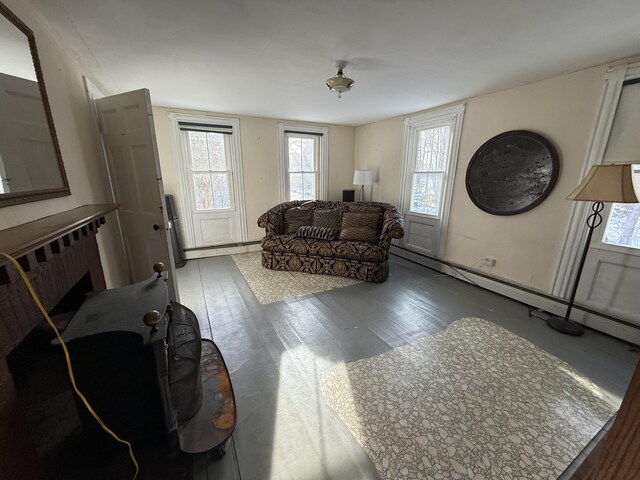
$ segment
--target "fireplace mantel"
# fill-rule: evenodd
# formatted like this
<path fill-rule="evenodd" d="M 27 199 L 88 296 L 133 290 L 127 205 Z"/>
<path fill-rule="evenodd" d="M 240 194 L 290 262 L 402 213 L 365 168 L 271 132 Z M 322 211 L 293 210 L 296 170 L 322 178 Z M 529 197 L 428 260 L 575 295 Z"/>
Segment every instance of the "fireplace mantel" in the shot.
<path fill-rule="evenodd" d="M 118 208 L 119 204 L 92 204 L 82 206 L 10 228 L 0 231 L 0 251 L 7 253 L 16 258 L 35 250 L 73 231 L 97 221 L 104 224 L 104 216 Z M 0 265 L 5 264 L 6 260 L 3 256 L 0 260 Z"/>
<path fill-rule="evenodd" d="M 87 271 L 90 275 L 94 290 L 104 290 L 105 283 L 95 238 L 98 228 L 105 222 L 104 215 L 118 208 L 118 204 L 101 204 L 99 205 L 86 205 L 14 227 L 0 231 L 0 250 L 16 258 L 26 273 L 47 310 L 51 309 Z M 7 355 L 42 319 L 42 315 L 36 308 L 15 268 L 3 256 L 0 260 L 0 357 Z"/>

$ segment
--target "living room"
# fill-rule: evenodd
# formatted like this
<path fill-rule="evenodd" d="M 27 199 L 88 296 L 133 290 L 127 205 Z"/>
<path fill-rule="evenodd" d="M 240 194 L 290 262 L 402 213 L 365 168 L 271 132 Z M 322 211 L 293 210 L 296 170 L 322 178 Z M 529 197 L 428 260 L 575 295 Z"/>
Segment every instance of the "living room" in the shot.
<path fill-rule="evenodd" d="M 633 274 L 590 297 L 598 281 L 593 242 L 578 291 L 573 319 L 588 326 L 585 336 L 572 339 L 552 330 L 524 306 L 563 316 L 584 240 L 589 203 L 565 200 L 594 164 L 605 163 L 609 137 L 628 139 L 629 124 L 615 118 L 617 105 L 633 104 L 632 89 L 640 63 L 639 9 L 633 2 L 554 5 L 512 5 L 491 1 L 457 7 L 406 2 L 304 5 L 282 2 L 196 3 L 183 14 L 179 6 L 148 7 L 120 2 L 59 2 L 4 0 L 8 8 L 33 31 L 71 195 L 0 208 L 2 230 L 85 205 L 114 203 L 96 121 L 87 98 L 87 89 L 96 97 L 149 88 L 164 192 L 175 196 L 182 225 L 190 226 L 184 238 L 188 266 L 175 270 L 180 301 L 203 317 L 203 336 L 213 336 L 229 365 L 238 403 L 238 436 L 233 450 L 219 463 L 204 461 L 205 478 L 350 478 L 377 478 L 381 473 L 338 419 L 318 420 L 330 411 L 326 405 L 313 413 L 297 404 L 296 388 L 324 402 L 318 383 L 309 383 L 302 374 L 317 375 L 340 359 L 351 362 L 390 351 L 432 334 L 465 317 L 480 317 L 505 327 L 572 365 L 620 405 L 638 357 L 625 342 L 640 344 Z M 390 278 L 383 284 L 361 283 L 261 305 L 233 258 L 257 250 L 265 231 L 255 223 L 262 213 L 289 198 L 282 182 L 284 131 L 322 132 L 326 145 L 322 200 L 341 201 L 344 190 L 361 189 L 353 183 L 355 170 L 371 171 L 372 181 L 364 187 L 364 200 L 393 204 L 406 215 L 410 177 L 404 153 L 414 125 L 455 111 L 459 130 L 450 168 L 444 219 L 427 249 L 413 233 L 423 227 L 405 215 L 405 239 L 390 246 Z M 467 177 L 473 155 L 490 139 L 508 131 L 528 131 L 547 138 L 560 159 L 553 186 L 536 208 L 514 215 L 496 215 L 480 209 L 469 196 Z M 185 177 L 180 152 L 180 121 L 233 124 L 237 156 L 232 190 L 242 208 L 229 231 L 210 242 L 195 230 L 185 201 Z M 108 289 L 132 283 L 116 217 L 112 212 L 96 237 Z M 356 81 L 340 98 L 323 84 L 345 60 L 344 75 Z M 344 450 L 335 461 L 318 453 L 333 434 Z M 333 433 L 321 440 L 307 439 L 326 427 Z M 259 439 L 255 460 L 251 467 L 251 437 Z M 262 408 L 252 396 L 257 392 L 270 398 Z M 306 326 L 296 320 L 306 315 L 316 318 Z M 424 56 L 419 65 L 410 64 L 417 51 Z M 637 156 L 608 161 L 635 163 Z M 392 309 L 404 311 L 405 322 Z"/>

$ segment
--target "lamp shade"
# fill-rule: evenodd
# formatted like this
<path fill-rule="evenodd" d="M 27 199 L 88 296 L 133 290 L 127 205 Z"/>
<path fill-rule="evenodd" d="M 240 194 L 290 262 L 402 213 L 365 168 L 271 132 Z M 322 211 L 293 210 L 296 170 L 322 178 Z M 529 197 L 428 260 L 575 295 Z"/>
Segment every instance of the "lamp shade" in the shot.
<path fill-rule="evenodd" d="M 371 185 L 373 177 L 371 170 L 355 170 L 354 174 L 353 185 Z"/>
<path fill-rule="evenodd" d="M 567 198 L 568 200 L 583 201 L 627 203 L 635 203 L 639 202 L 639 194 L 633 178 L 633 164 L 613 164 L 611 165 L 594 165 L 579 185 Z"/>

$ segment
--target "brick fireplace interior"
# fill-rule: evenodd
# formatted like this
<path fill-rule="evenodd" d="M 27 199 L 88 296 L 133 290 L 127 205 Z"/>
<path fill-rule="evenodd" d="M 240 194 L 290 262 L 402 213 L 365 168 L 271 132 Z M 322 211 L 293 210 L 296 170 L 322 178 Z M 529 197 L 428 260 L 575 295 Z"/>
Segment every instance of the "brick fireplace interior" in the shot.
<path fill-rule="evenodd" d="M 33 445 L 48 478 L 60 478 L 57 472 L 61 470 L 60 461 L 64 459 L 63 453 L 69 444 L 80 436 L 82 430 L 61 348 L 50 343 L 54 336 L 47 322 L 41 321 L 6 357 L 18 400 L 26 421 Z M 80 306 L 86 295 L 93 290 L 90 276 L 87 272 L 49 313 L 57 327 L 62 330 L 73 314 Z"/>

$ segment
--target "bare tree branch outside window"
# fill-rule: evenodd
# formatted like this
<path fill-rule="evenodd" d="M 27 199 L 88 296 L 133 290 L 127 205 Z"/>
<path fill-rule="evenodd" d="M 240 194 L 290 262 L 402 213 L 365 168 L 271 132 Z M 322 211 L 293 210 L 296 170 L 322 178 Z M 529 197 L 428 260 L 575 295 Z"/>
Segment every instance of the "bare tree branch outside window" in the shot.
<path fill-rule="evenodd" d="M 192 181 L 195 195 L 195 208 L 199 211 L 231 208 L 231 192 L 229 163 L 227 146 L 224 134 L 213 132 L 201 132 L 187 131 L 190 152 Z"/>
<path fill-rule="evenodd" d="M 450 126 L 444 126 L 422 130 L 418 134 L 410 207 L 410 211 L 419 213 L 439 216 L 443 190 L 443 181 L 447 163 L 450 134 Z"/>

